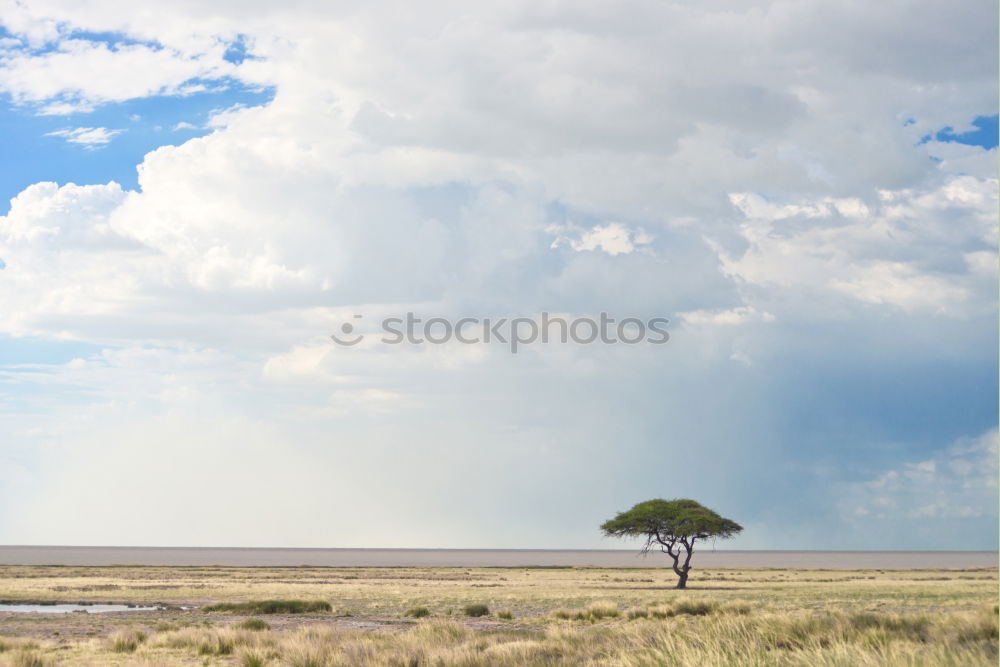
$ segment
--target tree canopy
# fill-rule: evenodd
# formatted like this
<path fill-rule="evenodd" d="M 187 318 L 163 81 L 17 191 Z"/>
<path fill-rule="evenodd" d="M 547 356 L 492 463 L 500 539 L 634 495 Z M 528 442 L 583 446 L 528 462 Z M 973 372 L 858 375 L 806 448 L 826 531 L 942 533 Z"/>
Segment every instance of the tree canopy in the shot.
<path fill-rule="evenodd" d="M 677 588 L 685 588 L 696 539 L 719 538 L 728 538 L 742 531 L 741 525 L 690 499 L 679 499 L 671 500 L 655 499 L 640 503 L 602 524 L 601 529 L 607 537 L 642 537 L 646 539 L 642 552 L 658 547 L 672 558 L 674 571 L 679 576 Z M 681 563 L 682 547 L 687 554 Z"/>

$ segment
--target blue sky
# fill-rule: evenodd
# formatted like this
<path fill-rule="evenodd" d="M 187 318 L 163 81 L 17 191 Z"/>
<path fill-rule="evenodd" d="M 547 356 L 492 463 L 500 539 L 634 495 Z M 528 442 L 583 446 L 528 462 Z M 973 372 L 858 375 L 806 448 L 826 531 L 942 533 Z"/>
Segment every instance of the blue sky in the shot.
<path fill-rule="evenodd" d="M 732 547 L 753 548 L 995 548 L 997 539 L 996 64 L 995 8 L 978 7 L 940 17 L 934 37 L 905 29 L 919 12 L 871 16 L 839 3 L 744 15 L 740 30 L 712 8 L 636 5 L 650 32 L 618 15 L 599 16 L 564 7 L 550 16 L 488 3 L 459 18 L 434 5 L 415 15 L 397 5 L 342 12 L 322 6 L 264 7 L 260 13 L 95 5 L 88 15 L 56 2 L 43 10 L 14 5 L 0 15 L 0 216 L 0 543 L 242 546 L 609 547 L 596 527 L 615 512 L 650 497 L 695 497 L 748 527 Z M 498 346 L 360 346 L 338 349 L 327 337 L 345 321 L 370 323 L 409 311 L 446 317 L 632 316 L 670 318 L 671 341 L 664 346 L 534 345 L 515 356 Z M 862 43 L 848 55 L 836 37 L 859 27 L 894 34 L 901 59 Z M 261 499 L 247 480 L 266 480 L 275 497 Z M 391 537 L 375 527 L 399 521 Z"/>
<path fill-rule="evenodd" d="M 946 142 L 951 142 L 991 149 L 997 147 L 998 139 L 998 116 L 996 114 L 989 116 L 978 116 L 972 120 L 973 129 L 962 132 L 956 132 L 950 127 L 943 128 L 933 135 L 937 141 Z"/>
<path fill-rule="evenodd" d="M 267 102 L 269 94 L 238 86 L 182 97 L 163 96 L 136 100 L 106 106 L 92 112 L 57 116 L 37 116 L 33 109 L 13 105 L 7 100 L 0 118 L 0 126 L 5 146 L 17 160 L 4 160 L 0 174 L 0 193 L 9 209 L 9 200 L 30 184 L 47 180 L 63 183 L 86 183 L 116 181 L 129 190 L 139 189 L 136 168 L 145 154 L 161 146 L 176 145 L 211 132 L 206 125 L 212 114 L 238 105 L 250 106 Z M 79 127 L 102 127 L 121 132 L 105 145 L 95 146 L 73 143 L 50 133 Z"/>
<path fill-rule="evenodd" d="M 185 83 L 205 90 L 178 95 L 156 95 L 101 105 L 92 110 L 56 115 L 39 115 L 40 104 L 16 104 L 8 93 L 0 116 L 0 129 L 7 154 L 17 158 L 0 162 L 0 196 L 5 204 L 26 187 L 40 181 L 81 184 L 114 181 L 131 190 L 138 190 L 137 167 L 145 154 L 161 146 L 176 145 L 213 131 L 208 124 L 214 114 L 228 109 L 265 104 L 273 95 L 273 90 L 249 85 L 227 77 L 215 80 L 191 79 Z M 163 48 L 154 42 L 141 42 L 117 33 L 93 33 L 85 31 L 72 31 L 64 39 L 84 40 L 116 49 L 122 45 L 149 44 L 154 48 Z M 114 134 L 107 143 L 75 143 L 52 133 L 79 128 L 106 128 Z M 243 40 L 236 39 L 223 55 L 227 61 L 239 64 L 245 59 Z M 48 43 L 41 47 L 24 51 L 38 56 L 56 51 L 56 44 Z M 0 31 L 0 38 L 15 38 L 7 31 Z"/>

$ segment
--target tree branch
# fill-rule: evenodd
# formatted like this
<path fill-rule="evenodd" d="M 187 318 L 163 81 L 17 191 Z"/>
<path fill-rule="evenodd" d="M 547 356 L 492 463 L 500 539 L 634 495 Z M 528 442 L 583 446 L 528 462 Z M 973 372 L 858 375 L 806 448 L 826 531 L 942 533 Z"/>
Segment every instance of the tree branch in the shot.
<path fill-rule="evenodd" d="M 679 550 L 674 551 L 677 541 L 676 537 L 670 536 L 666 539 L 657 531 L 652 534 L 655 535 L 655 539 L 661 546 L 661 551 L 670 556 L 673 562 L 672 567 L 675 572 L 678 576 L 682 575 L 679 565 L 679 560 L 680 554 Z M 653 539 L 651 535 L 651 541 Z"/>

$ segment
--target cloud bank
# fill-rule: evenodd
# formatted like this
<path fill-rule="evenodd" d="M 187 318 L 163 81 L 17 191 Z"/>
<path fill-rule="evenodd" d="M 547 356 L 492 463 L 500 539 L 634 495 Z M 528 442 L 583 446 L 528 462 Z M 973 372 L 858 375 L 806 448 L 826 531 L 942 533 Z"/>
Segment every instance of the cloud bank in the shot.
<path fill-rule="evenodd" d="M 972 455 L 951 444 L 982 436 L 996 420 L 996 149 L 920 138 L 996 112 L 995 9 L 971 2 L 903 8 L 853 3 L 590 4 L 368 5 L 348 11 L 303 1 L 273 5 L 178 3 L 165 8 L 97 3 L 84 14 L 70 3 L 3 4 L 0 89 L 22 113 L 80 114 L 136 98 L 175 97 L 232 80 L 276 89 L 267 105 L 217 110 L 210 134 L 147 153 L 135 192 L 113 183 L 35 183 L 16 196 L 0 223 L 0 330 L 13 350 L 3 366 L 0 538 L 7 542 L 325 546 L 604 546 L 595 529 L 603 519 L 645 497 L 694 497 L 749 525 L 743 547 L 834 547 L 866 537 L 868 548 L 950 548 L 968 526 L 950 521 L 946 508 L 964 508 L 979 537 L 964 545 L 996 546 L 995 466 L 986 468 L 968 495 L 956 490 L 965 482 L 918 479 L 924 461 L 956 473 Z M 671 342 L 664 346 L 540 346 L 515 357 L 491 346 L 335 347 L 327 337 L 344 322 L 412 311 L 449 316 L 529 316 L 542 312 L 671 318 Z M 62 138 L 114 151 L 113 130 L 82 121 Z M 862 516 L 896 527 L 872 538 Z M 247 53 L 239 63 L 228 55 L 237 41 Z M 909 499 L 930 494 L 924 515 Z M 894 512 L 879 514 L 883 488 Z"/>

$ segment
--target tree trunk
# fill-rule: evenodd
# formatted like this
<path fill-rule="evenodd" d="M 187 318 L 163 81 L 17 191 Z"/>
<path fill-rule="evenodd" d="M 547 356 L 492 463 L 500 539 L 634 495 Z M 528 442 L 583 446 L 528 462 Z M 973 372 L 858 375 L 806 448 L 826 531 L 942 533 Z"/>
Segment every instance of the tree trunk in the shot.
<path fill-rule="evenodd" d="M 686 551 L 686 557 L 682 566 L 680 567 L 677 566 L 677 560 L 675 560 L 674 570 L 678 575 L 679 579 L 676 588 L 679 589 L 685 589 L 689 573 L 691 568 L 690 564 L 693 553 L 695 540 L 693 536 L 689 541 L 685 538 L 680 539 Z"/>

